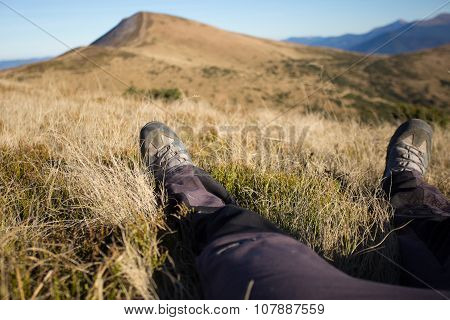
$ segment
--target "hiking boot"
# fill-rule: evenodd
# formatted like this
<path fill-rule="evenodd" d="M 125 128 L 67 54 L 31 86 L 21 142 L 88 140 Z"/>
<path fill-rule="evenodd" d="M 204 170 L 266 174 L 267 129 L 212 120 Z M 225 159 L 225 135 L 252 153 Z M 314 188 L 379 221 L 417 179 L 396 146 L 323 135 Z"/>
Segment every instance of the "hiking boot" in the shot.
<path fill-rule="evenodd" d="M 150 122 L 143 127 L 140 132 L 140 141 L 141 155 L 144 162 L 147 167 L 153 174 L 157 180 L 161 180 L 168 174 L 177 168 L 186 165 L 192 165 L 192 160 L 186 148 L 175 132 L 165 125 L 158 122 Z"/>
<path fill-rule="evenodd" d="M 422 176 L 425 174 L 430 161 L 431 153 L 433 131 L 430 125 L 424 121 L 419 119 L 412 119 L 402 124 L 395 132 L 391 139 L 387 149 L 386 166 L 383 178 L 390 177 L 393 172 L 412 171 L 418 171 Z"/>

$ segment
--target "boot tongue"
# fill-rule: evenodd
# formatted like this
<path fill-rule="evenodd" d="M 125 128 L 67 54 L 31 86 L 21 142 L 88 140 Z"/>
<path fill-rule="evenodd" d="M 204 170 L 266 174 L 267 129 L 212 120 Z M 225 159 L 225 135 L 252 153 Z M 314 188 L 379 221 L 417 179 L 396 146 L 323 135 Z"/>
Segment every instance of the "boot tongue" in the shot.
<path fill-rule="evenodd" d="M 415 146 L 417 149 L 423 153 L 426 153 L 427 151 L 427 135 L 421 132 L 417 132 L 411 136 L 412 139 L 411 144 Z"/>
<path fill-rule="evenodd" d="M 166 145 L 172 144 L 174 141 L 174 139 L 170 137 L 163 135 L 161 135 L 161 139 L 162 143 L 161 146 Z"/>
<path fill-rule="evenodd" d="M 162 134 L 158 135 L 154 135 L 150 141 L 153 146 L 155 149 L 159 149 L 164 146 L 170 144 L 175 140 L 171 138 Z"/>
<path fill-rule="evenodd" d="M 427 153 L 427 136 L 420 132 L 416 132 L 418 133 L 412 133 L 406 137 L 405 136 L 402 140 L 406 145 L 410 145 L 414 147 L 423 153 Z"/>

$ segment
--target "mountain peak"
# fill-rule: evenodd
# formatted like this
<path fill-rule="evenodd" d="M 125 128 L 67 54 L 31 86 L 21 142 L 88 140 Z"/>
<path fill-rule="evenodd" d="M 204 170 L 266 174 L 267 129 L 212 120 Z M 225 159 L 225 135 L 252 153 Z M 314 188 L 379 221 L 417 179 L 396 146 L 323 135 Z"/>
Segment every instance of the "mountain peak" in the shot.
<path fill-rule="evenodd" d="M 121 46 L 125 43 L 133 40 L 139 36 L 139 32 L 142 28 L 145 18 L 145 12 L 139 12 L 131 16 L 120 21 L 121 22 L 104 35 L 92 43 L 92 45 L 105 46 Z"/>
<path fill-rule="evenodd" d="M 392 24 L 406 24 L 409 22 L 404 19 L 399 19 L 397 20 Z"/>
<path fill-rule="evenodd" d="M 183 18 L 164 14 L 145 12 L 139 12 L 123 20 L 107 33 L 92 43 L 93 46 L 110 47 L 124 49 L 148 56 L 158 57 L 159 58 L 169 56 L 174 60 L 182 60 L 186 62 L 193 61 L 202 61 L 203 64 L 210 63 L 220 64 L 237 62 L 247 64 L 249 55 L 260 56 L 270 56 L 270 48 L 277 47 L 278 43 L 268 40 L 257 38 L 223 30 L 195 21 Z"/>
<path fill-rule="evenodd" d="M 172 23 L 186 21 L 186 19 L 164 14 L 140 11 L 124 19 L 112 29 L 104 35 L 92 43 L 92 45 L 103 46 L 110 46 L 114 47 L 138 45 L 145 38 L 148 33 L 148 30 L 154 23 L 165 24 L 169 22 Z"/>

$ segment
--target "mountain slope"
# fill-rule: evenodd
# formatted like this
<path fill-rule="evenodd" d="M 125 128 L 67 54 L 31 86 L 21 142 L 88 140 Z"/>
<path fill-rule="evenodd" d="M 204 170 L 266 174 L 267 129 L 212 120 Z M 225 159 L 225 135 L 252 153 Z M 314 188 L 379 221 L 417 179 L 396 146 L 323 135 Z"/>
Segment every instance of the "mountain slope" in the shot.
<path fill-rule="evenodd" d="M 450 14 L 441 14 L 432 19 L 419 22 L 416 21 L 408 23 L 402 20 L 397 21 L 384 27 L 377 28 L 367 33 L 358 35 L 351 34 L 335 37 L 307 37 L 305 38 L 297 37 L 290 38 L 286 41 L 316 46 L 329 47 L 364 53 L 371 52 L 390 41 L 390 43 L 377 50 L 378 53 L 389 54 L 395 54 L 409 52 L 436 47 L 450 43 Z M 396 38 L 397 35 L 405 31 L 401 36 Z"/>
<path fill-rule="evenodd" d="M 422 112 L 432 120 L 447 118 L 449 97 L 448 90 L 450 79 L 447 69 L 450 61 L 449 46 L 399 57 L 370 57 L 361 63 L 354 64 L 363 57 L 359 54 L 330 49 L 309 47 L 290 43 L 267 40 L 225 31 L 193 21 L 167 15 L 148 13 L 139 13 L 122 21 L 114 28 L 89 46 L 76 49 L 49 61 L 0 72 L 0 80 L 8 85 L 19 84 L 46 90 L 50 87 L 65 92 L 77 93 L 88 92 L 109 92 L 114 95 L 121 95 L 125 92 L 136 94 L 175 88 L 179 90 L 184 98 L 205 100 L 215 105 L 240 105 L 249 108 L 278 108 L 295 107 L 299 110 L 311 110 L 327 114 L 332 113 L 351 116 L 359 114 L 365 121 L 375 118 L 394 120 Z M 165 95 L 151 94 L 153 98 Z"/>

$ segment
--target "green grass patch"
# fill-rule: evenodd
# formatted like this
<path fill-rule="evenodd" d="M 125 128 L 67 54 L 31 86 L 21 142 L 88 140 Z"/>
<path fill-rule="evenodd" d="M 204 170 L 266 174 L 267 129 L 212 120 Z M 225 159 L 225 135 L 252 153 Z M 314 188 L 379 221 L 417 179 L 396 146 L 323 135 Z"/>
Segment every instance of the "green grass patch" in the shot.
<path fill-rule="evenodd" d="M 144 97 L 154 100 L 162 100 L 168 102 L 179 100 L 183 97 L 182 92 L 177 88 L 171 88 L 149 89 L 141 89 L 134 86 L 130 86 L 124 93 L 125 96 Z"/>
<path fill-rule="evenodd" d="M 378 255 L 371 253 L 359 255 L 359 251 L 372 245 L 388 232 L 387 223 L 382 200 L 377 209 L 372 208 L 367 204 L 369 199 L 374 196 L 368 190 L 366 195 L 356 191 L 352 185 L 343 184 L 343 180 L 328 176 L 323 176 L 319 179 L 317 175 L 306 171 L 300 168 L 292 170 L 288 173 L 276 170 L 267 170 L 263 172 L 244 165 L 231 164 L 227 165 L 212 166 L 208 169 L 211 173 L 236 199 L 239 205 L 261 214 L 286 232 L 312 248 L 326 259 L 339 268 L 352 275 L 363 278 L 388 282 L 396 282 L 396 271 Z M 390 238 L 384 249 L 384 254 L 395 257 L 395 246 Z"/>
<path fill-rule="evenodd" d="M 222 68 L 215 66 L 209 66 L 201 69 L 203 77 L 207 78 L 222 77 L 232 75 L 236 73 L 234 70 L 226 68 Z"/>

